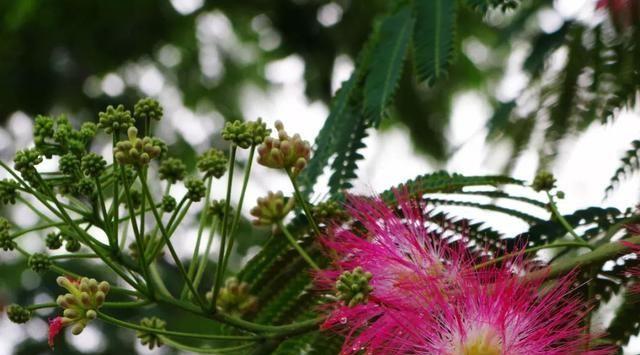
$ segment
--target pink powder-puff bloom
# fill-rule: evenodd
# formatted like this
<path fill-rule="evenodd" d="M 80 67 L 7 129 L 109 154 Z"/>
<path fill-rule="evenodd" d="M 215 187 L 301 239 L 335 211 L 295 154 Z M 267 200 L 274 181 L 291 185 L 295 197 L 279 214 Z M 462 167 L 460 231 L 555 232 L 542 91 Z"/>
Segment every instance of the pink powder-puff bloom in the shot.
<path fill-rule="evenodd" d="M 631 252 L 636 254 L 636 257 L 640 257 L 640 245 L 636 244 L 623 240 L 619 242 L 626 247 L 630 249 Z M 640 266 L 630 267 L 626 272 L 633 277 L 640 278 Z M 640 225 L 629 225 L 625 227 L 629 233 L 635 235 L 640 235 Z M 630 292 L 636 294 L 640 294 L 640 284 L 634 283 L 629 289 Z"/>
<path fill-rule="evenodd" d="M 389 304 L 417 310 L 422 308 L 422 299 L 407 290 L 413 290 L 413 285 L 420 280 L 427 280 L 438 287 L 431 288 L 430 292 L 447 292 L 448 284 L 456 280 L 470 270 L 475 258 L 466 250 L 462 239 L 455 242 L 448 241 L 441 232 L 431 230 L 425 217 L 425 206 L 421 202 L 410 199 L 406 193 L 396 193 L 397 209 L 390 208 L 379 198 L 366 198 L 350 196 L 346 208 L 353 221 L 349 226 L 335 226 L 323 242 L 334 262 L 332 269 L 319 272 L 316 276 L 317 283 L 323 288 L 330 289 L 334 287 L 339 276 L 345 271 L 351 271 L 358 267 L 373 275 L 368 284 L 373 288 L 366 303 L 348 306 L 345 302 L 340 300 L 328 305 L 329 315 L 323 326 L 326 329 L 339 330 L 348 337 L 344 347 L 353 347 L 352 341 L 358 342 L 367 337 L 368 330 L 376 333 L 388 323 L 394 324 L 387 314 Z M 377 341 L 382 341 L 384 337 L 375 337 Z"/>
<path fill-rule="evenodd" d="M 524 271 L 526 267 L 517 267 L 520 262 L 516 260 L 515 265 L 495 267 L 473 277 L 462 278 L 456 287 L 460 291 L 454 295 L 448 295 L 435 299 L 425 300 L 425 311 L 419 314 L 399 308 L 393 314 L 397 324 L 394 329 L 410 334 L 378 353 L 391 354 L 404 354 L 409 347 L 411 354 L 474 355 L 562 355 L 579 354 L 602 355 L 615 353 L 613 347 L 589 348 L 590 338 L 583 325 L 587 314 L 590 310 L 572 289 L 574 279 L 571 275 L 555 280 L 552 284 L 543 286 L 544 278 L 526 281 L 513 271 L 514 267 Z M 426 294 L 424 288 L 433 287 L 428 283 L 416 283 L 414 293 L 421 295 Z"/>
<path fill-rule="evenodd" d="M 55 338 L 60 331 L 61 331 L 64 326 L 62 317 L 59 316 L 52 319 L 49 319 L 49 326 L 48 343 L 51 349 L 55 348 L 54 347 L 54 342 Z"/>

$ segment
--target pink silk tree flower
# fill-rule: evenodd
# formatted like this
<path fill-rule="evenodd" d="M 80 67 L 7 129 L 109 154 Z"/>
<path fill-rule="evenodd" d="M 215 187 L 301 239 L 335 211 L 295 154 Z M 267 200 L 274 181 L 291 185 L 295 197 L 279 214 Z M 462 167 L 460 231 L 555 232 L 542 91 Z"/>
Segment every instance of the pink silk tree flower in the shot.
<path fill-rule="evenodd" d="M 429 289 L 434 292 L 445 292 L 449 283 L 456 283 L 463 273 L 470 272 L 473 259 L 462 242 L 449 242 L 441 233 L 430 230 L 425 219 L 425 205 L 417 201 L 411 200 L 406 193 L 396 193 L 397 209 L 389 207 L 379 198 L 349 197 L 346 209 L 353 221 L 349 227 L 335 225 L 323 241 L 333 259 L 333 268 L 316 273 L 316 282 L 321 288 L 328 289 L 337 288 L 338 300 L 326 306 L 329 316 L 322 327 L 340 331 L 347 336 L 346 346 L 353 346 L 350 340 L 361 341 L 354 337 L 364 338 L 368 329 L 376 332 L 387 324 L 395 324 L 386 313 L 390 304 L 410 309 L 421 309 L 423 300 L 410 292 L 416 282 L 427 280 L 437 286 Z M 370 275 L 366 282 L 358 284 L 356 270 L 361 270 L 360 280 L 366 274 Z M 361 293 L 358 287 L 370 287 L 368 292 Z M 352 283 L 343 286 L 343 293 L 337 283 Z M 378 336 L 375 341 L 383 341 Z"/>
<path fill-rule="evenodd" d="M 49 320 L 49 326 L 48 343 L 51 349 L 55 348 L 54 347 L 54 342 L 55 338 L 60 332 L 64 326 L 63 322 L 62 317 L 58 316 Z"/>
<path fill-rule="evenodd" d="M 431 295 L 424 302 L 425 307 L 423 312 L 398 308 L 388 313 L 396 320 L 396 326 L 386 326 L 397 333 L 402 331 L 410 336 L 396 338 L 381 352 L 372 346 L 370 353 L 389 354 L 496 355 L 568 355 L 577 354 L 602 355 L 615 353 L 615 347 L 609 346 L 595 348 L 589 347 L 590 342 L 599 336 L 589 336 L 584 325 L 589 308 L 573 290 L 574 276 L 570 275 L 545 283 L 546 279 L 525 280 L 517 270 L 526 270 L 526 265 L 517 265 L 524 262 L 516 259 L 513 263 L 485 270 L 476 277 L 465 277 L 456 287 L 459 292 L 452 294 L 443 294 L 434 300 L 435 293 L 423 290 L 432 286 L 429 282 L 414 283 L 416 295 Z"/>

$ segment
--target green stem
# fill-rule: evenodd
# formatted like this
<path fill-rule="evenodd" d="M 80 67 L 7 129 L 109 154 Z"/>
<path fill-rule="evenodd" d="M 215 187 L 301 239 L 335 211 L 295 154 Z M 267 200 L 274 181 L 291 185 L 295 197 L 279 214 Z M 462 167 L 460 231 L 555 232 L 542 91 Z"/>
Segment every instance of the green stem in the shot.
<path fill-rule="evenodd" d="M 251 169 L 256 146 L 252 145 L 250 149 L 247 165 L 245 169 L 239 202 L 236 210 L 229 235 L 229 243 L 224 254 L 224 258 L 222 266 L 223 271 L 227 269 L 228 263 L 233 247 L 235 240 L 234 235 L 239 223 L 241 213 L 246 190 L 250 176 Z"/>
<path fill-rule="evenodd" d="M 132 202 L 129 183 L 126 178 L 124 166 L 121 166 L 121 178 L 123 182 L 125 195 L 127 208 L 129 209 L 130 219 L 137 246 L 140 268 L 147 283 L 151 295 L 153 295 L 154 288 L 153 283 L 150 277 L 150 273 L 145 258 L 144 241 L 137 224 L 136 213 Z"/>
<path fill-rule="evenodd" d="M 223 268 L 224 255 L 227 235 L 229 210 L 235 162 L 235 157 L 237 148 L 236 144 L 232 144 L 230 149 L 229 166 L 227 186 L 226 196 L 221 237 L 221 242 L 220 244 L 218 261 L 216 267 L 216 274 L 214 283 L 213 296 L 211 307 L 212 311 L 216 313 L 216 309 L 217 298 L 219 294 L 225 270 Z"/>
<path fill-rule="evenodd" d="M 54 260 L 75 259 L 100 258 L 99 257 L 99 256 L 95 254 L 86 253 L 82 254 L 83 253 L 80 253 L 76 254 L 67 254 L 50 256 L 49 259 Z"/>
<path fill-rule="evenodd" d="M 528 279 L 547 278 L 554 278 L 570 272 L 573 270 L 593 265 L 603 264 L 605 262 L 624 253 L 629 251 L 628 247 L 619 242 L 612 242 L 603 245 L 590 252 L 583 254 L 571 259 L 563 260 L 551 265 L 549 268 L 532 272 L 524 277 Z M 640 236 L 634 236 L 629 238 L 624 241 L 634 244 L 640 244 Z"/>
<path fill-rule="evenodd" d="M 582 243 L 582 246 L 593 250 L 594 246 L 591 245 L 577 234 L 573 228 L 562 215 L 558 210 L 552 195 L 547 191 L 546 192 L 547 196 L 549 200 L 549 206 L 553 214 L 558 220 L 562 226 L 566 229 L 568 233 L 572 235 L 578 242 Z"/>
<path fill-rule="evenodd" d="M 112 141 L 112 150 L 113 152 L 112 157 L 113 161 L 112 163 L 113 167 L 112 174 L 113 172 L 114 183 L 113 188 L 114 192 L 113 197 L 113 202 L 111 207 L 113 211 L 113 225 L 112 229 L 116 243 L 118 243 L 118 236 L 119 214 L 119 198 L 118 167 L 118 163 L 115 156 L 115 147 L 117 143 L 118 136 L 117 132 L 113 132 Z M 131 214 L 131 219 L 135 219 L 135 214 Z"/>
<path fill-rule="evenodd" d="M 15 239 L 23 235 L 27 234 L 31 232 L 57 227 L 64 226 L 66 225 L 66 222 L 55 222 L 53 223 L 48 223 L 39 225 L 29 228 L 20 230 L 11 235 L 11 238 Z M 77 220 L 73 222 L 81 223 L 83 221 Z"/>
<path fill-rule="evenodd" d="M 203 234 L 209 212 L 208 210 L 210 203 L 210 197 L 212 186 L 213 178 L 209 176 L 206 181 L 206 186 L 205 201 L 203 209 L 201 213 L 198 231 L 197 234 L 196 243 L 194 248 L 192 257 L 191 262 L 189 266 L 188 273 L 190 280 L 194 280 L 194 275 L 198 262 L 198 258 L 200 250 L 201 239 Z M 182 300 L 186 297 L 187 293 L 187 287 L 188 286 L 184 285 L 180 296 Z"/>
<path fill-rule="evenodd" d="M 317 236 L 322 235 L 308 207 L 308 205 L 305 201 L 301 193 L 298 185 L 295 178 L 289 170 L 285 169 L 294 189 L 294 193 L 297 201 L 302 208 L 312 228 Z"/>
<path fill-rule="evenodd" d="M 316 270 L 320 269 L 319 267 L 304 250 L 297 242 L 287 229 L 285 225 L 279 221 L 278 226 L 283 233 L 285 235 L 289 242 L 298 252 L 305 260 L 308 264 Z"/>
<path fill-rule="evenodd" d="M 237 346 L 228 347 L 222 348 L 211 348 L 195 347 L 183 344 L 173 340 L 165 336 L 160 335 L 159 338 L 167 345 L 180 350 L 201 354 L 215 354 L 232 353 L 236 353 L 241 350 L 249 349 L 255 346 L 255 343 L 249 343 Z"/>
<path fill-rule="evenodd" d="M 113 252 L 115 252 L 118 250 L 117 245 L 117 240 L 113 240 L 113 233 L 111 232 L 113 225 L 110 225 L 108 218 L 108 214 L 106 208 L 104 196 L 101 184 L 99 178 L 94 178 L 97 189 L 98 195 L 98 202 L 101 208 L 102 216 L 103 214 L 104 230 L 107 235 L 108 240 Z"/>
<path fill-rule="evenodd" d="M 530 253 L 545 249 L 559 248 L 570 247 L 584 247 L 584 243 L 578 242 L 565 242 L 563 243 L 557 243 L 528 248 L 524 250 L 517 252 L 507 254 L 476 265 L 475 264 L 474 269 L 480 269 L 498 262 L 503 260 L 518 256 L 524 253 Z"/>
<path fill-rule="evenodd" d="M 194 287 L 198 288 L 202 278 L 204 272 L 209 261 L 209 257 L 214 235 L 219 223 L 218 217 L 214 216 L 213 219 L 207 242 L 205 249 L 205 253 L 201 257 L 201 259 L 198 265 L 198 269 L 195 276 L 194 281 Z"/>
<path fill-rule="evenodd" d="M 188 275 L 173 246 L 165 229 L 160 216 L 156 207 L 154 203 L 146 181 L 142 181 L 142 186 L 145 196 L 153 207 L 152 210 L 153 215 L 160 230 L 161 235 L 164 239 L 164 241 L 168 248 L 172 257 L 182 276 L 184 280 L 187 284 L 196 299 L 204 311 L 206 308 L 205 303 L 202 298 L 197 292 L 193 285 L 189 279 Z"/>
<path fill-rule="evenodd" d="M 249 335 L 245 336 L 241 335 L 220 335 L 204 334 L 185 332 L 172 331 L 146 327 L 141 325 L 123 321 L 108 315 L 98 310 L 98 318 L 108 323 L 121 327 L 140 331 L 169 336 L 197 339 L 214 340 L 250 340 L 259 339 L 258 336 Z"/>

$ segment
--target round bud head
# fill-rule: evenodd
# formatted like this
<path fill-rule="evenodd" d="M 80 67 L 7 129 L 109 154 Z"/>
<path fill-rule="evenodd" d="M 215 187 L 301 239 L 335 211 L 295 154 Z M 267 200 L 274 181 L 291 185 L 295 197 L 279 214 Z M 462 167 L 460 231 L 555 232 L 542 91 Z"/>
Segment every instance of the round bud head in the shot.
<path fill-rule="evenodd" d="M 154 120 L 158 121 L 162 119 L 163 115 L 163 109 L 157 100 L 150 98 L 143 98 L 138 101 L 134 106 L 134 117 L 139 120 Z"/>
<path fill-rule="evenodd" d="M 0 247 L 5 251 L 11 251 L 15 249 L 17 245 L 10 234 L 10 230 L 11 226 L 10 222 L 6 219 L 0 216 Z"/>
<path fill-rule="evenodd" d="M 332 200 L 327 200 L 329 201 L 322 202 L 312 207 L 311 212 L 315 220 L 321 223 L 327 223 L 332 220 L 338 222 L 343 221 L 347 219 L 348 215 L 342 206 L 338 201 Z"/>
<path fill-rule="evenodd" d="M 252 145 L 256 146 L 263 143 L 264 139 L 271 134 L 271 129 L 267 128 L 265 123 L 263 122 L 261 118 L 257 118 L 259 120 L 255 121 L 248 122 L 249 132 L 251 136 L 252 141 Z"/>
<path fill-rule="evenodd" d="M 27 263 L 30 268 L 35 272 L 40 273 L 47 271 L 51 266 L 51 262 L 49 258 L 46 254 L 40 253 L 33 253 L 28 259 Z"/>
<path fill-rule="evenodd" d="M 131 115 L 130 111 L 126 110 L 123 105 L 119 105 L 116 107 L 108 106 L 105 111 L 99 113 L 99 119 L 98 128 L 103 129 L 107 134 L 111 134 L 114 132 L 119 132 L 127 130 L 130 127 L 134 125 L 135 119 Z"/>
<path fill-rule="evenodd" d="M 239 147 L 243 149 L 249 148 L 253 143 L 253 138 L 251 132 L 250 126 L 248 122 L 244 122 L 237 120 L 233 122 L 226 122 L 226 123 L 222 131 L 222 135 L 223 139 L 231 142 L 235 144 Z"/>
<path fill-rule="evenodd" d="M 276 224 L 282 221 L 286 216 L 294 207 L 294 200 L 290 198 L 285 198 L 282 192 L 279 191 L 275 193 L 271 192 L 265 197 L 258 198 L 257 205 L 250 212 L 255 218 L 252 222 L 256 225 L 263 225 L 267 226 Z"/>
<path fill-rule="evenodd" d="M 84 174 L 90 177 L 95 178 L 100 176 L 105 170 L 107 164 L 103 157 L 95 153 L 91 152 L 82 157 L 81 164 L 81 168 Z"/>
<path fill-rule="evenodd" d="M 278 132 L 278 138 L 266 137 L 263 142 L 258 148 L 258 163 L 265 166 L 276 169 L 284 169 L 288 171 L 295 177 L 305 168 L 310 157 L 310 146 L 308 142 L 303 140 L 297 133 L 290 137 L 284 129 L 283 123 L 277 120 L 276 125 Z"/>
<path fill-rule="evenodd" d="M 138 138 L 138 129 L 132 126 L 127 130 L 128 139 L 117 143 L 114 149 L 114 154 L 118 163 L 125 165 L 131 165 L 135 167 L 141 167 L 148 164 L 150 160 L 159 157 L 162 151 L 160 144 L 161 140 L 154 140 L 150 137 Z"/>
<path fill-rule="evenodd" d="M 192 177 L 185 180 L 184 184 L 187 191 L 187 196 L 190 200 L 194 202 L 198 202 L 204 197 L 206 192 L 206 188 L 204 182 L 197 178 Z"/>
<path fill-rule="evenodd" d="M 163 211 L 169 213 L 174 211 L 177 206 L 177 204 L 176 200 L 172 196 L 166 195 L 162 198 L 161 206 Z"/>
<path fill-rule="evenodd" d="M 17 304 L 12 304 L 7 307 L 7 315 L 10 321 L 14 323 L 21 324 L 25 323 L 29 321 L 31 317 L 31 312 L 27 309 Z"/>
<path fill-rule="evenodd" d="M 222 151 L 213 148 L 208 150 L 198 158 L 197 165 L 198 169 L 208 177 L 211 176 L 218 178 L 222 177 L 226 171 L 228 163 L 228 160 L 226 156 Z"/>
<path fill-rule="evenodd" d="M 18 192 L 17 189 L 19 185 L 13 180 L 5 179 L 0 181 L 0 205 L 15 204 L 18 196 Z"/>
<path fill-rule="evenodd" d="M 170 158 L 163 160 L 159 167 L 159 175 L 161 180 L 166 180 L 172 184 L 176 183 L 177 181 L 181 181 L 185 178 L 187 168 L 185 164 L 180 159 L 174 158 Z"/>
<path fill-rule="evenodd" d="M 22 173 L 22 174 L 29 173 L 35 171 L 35 166 L 39 164 L 43 161 L 43 158 L 40 151 L 35 148 L 30 148 L 32 149 L 27 149 L 16 152 L 14 159 L 14 169 Z"/>
<path fill-rule="evenodd" d="M 63 242 L 62 239 L 61 235 L 58 233 L 52 232 L 47 234 L 45 241 L 45 243 L 48 249 L 52 250 L 56 250 L 62 247 Z"/>
<path fill-rule="evenodd" d="M 95 189 L 95 184 L 92 178 L 86 177 L 82 177 L 75 185 L 75 192 L 80 195 L 90 197 L 94 195 Z"/>
<path fill-rule="evenodd" d="M 80 250 L 81 246 L 80 242 L 75 238 L 70 236 L 64 236 L 65 242 L 65 250 L 69 252 L 76 252 Z"/>
<path fill-rule="evenodd" d="M 162 340 L 158 337 L 157 333 L 146 331 L 138 330 L 136 333 L 136 337 L 140 339 L 141 344 L 148 347 L 151 351 L 152 350 L 157 347 L 161 347 L 163 345 Z M 161 330 L 166 330 L 166 322 L 156 317 L 152 317 L 150 318 L 143 318 L 140 323 L 140 325 L 146 328 Z"/>
<path fill-rule="evenodd" d="M 364 271 L 361 267 L 357 267 L 350 271 L 346 271 L 341 274 L 336 282 L 336 288 L 337 294 L 336 296 L 348 306 L 353 307 L 359 304 L 367 303 L 369 295 L 373 289 L 368 282 L 372 279 L 372 274 Z"/>
<path fill-rule="evenodd" d="M 537 192 L 544 191 L 549 191 L 555 187 L 556 180 L 553 175 L 549 172 L 545 171 L 540 171 L 536 176 L 532 184 L 533 189 Z"/>

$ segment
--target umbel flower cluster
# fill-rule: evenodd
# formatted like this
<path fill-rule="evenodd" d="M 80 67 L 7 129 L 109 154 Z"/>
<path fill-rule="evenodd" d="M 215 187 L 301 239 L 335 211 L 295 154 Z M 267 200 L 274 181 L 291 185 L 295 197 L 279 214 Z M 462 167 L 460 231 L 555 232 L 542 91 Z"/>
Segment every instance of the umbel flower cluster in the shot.
<path fill-rule="evenodd" d="M 335 289 L 336 300 L 324 306 L 330 314 L 322 326 L 347 336 L 342 352 L 348 354 L 425 354 L 470 355 L 535 354 L 613 354 L 611 347 L 593 347 L 594 337 L 586 334 L 584 322 L 588 309 L 573 288 L 573 277 L 568 275 L 542 287 L 546 280 L 544 270 L 539 270 L 539 278 L 523 279 L 522 274 L 534 272 L 537 266 L 523 257 L 522 253 L 515 252 L 500 263 L 485 263 L 465 247 L 465 240 L 447 241 L 440 233 L 427 230 L 423 214 L 424 206 L 403 194 L 397 193 L 398 205 L 395 210 L 378 198 L 350 197 L 347 209 L 359 229 L 336 225 L 323 242 L 331 252 L 334 268 L 318 272 L 317 281 L 323 288 Z"/>
<path fill-rule="evenodd" d="M 275 122 L 276 136 L 262 120 L 226 122 L 221 134 L 225 145 L 200 150 L 194 162 L 174 155 L 172 148 L 153 135 L 152 125 L 161 122 L 164 111 L 154 99 L 142 99 L 134 106 L 133 113 L 122 105 L 108 107 L 98 115 L 98 123 L 85 123 L 77 130 L 66 117 L 37 116 L 34 129 L 34 146 L 16 152 L 13 168 L 0 161 L 11 177 L 0 181 L 0 208 L 20 203 L 42 219 L 36 225 L 25 228 L 8 217 L 0 217 L 0 250 L 22 256 L 24 265 L 44 279 L 55 277 L 62 290 L 51 296 L 56 302 L 26 305 L 15 303 L 6 307 L 8 319 L 22 325 L 45 308 L 55 308 L 49 320 L 49 346 L 64 341 L 55 337 L 64 331 L 78 336 L 90 325 L 98 322 L 132 330 L 141 344 L 151 349 L 166 346 L 190 352 L 227 353 L 266 352 L 271 345 L 288 347 L 298 337 L 319 339 L 315 351 L 330 332 L 338 333 L 344 354 L 540 355 L 613 354 L 613 350 L 588 317 L 594 297 L 578 292 L 571 267 L 554 275 L 542 263 L 528 257 L 547 247 L 574 247 L 591 251 L 584 257 L 599 261 L 618 256 L 624 250 L 638 251 L 639 236 L 603 243 L 604 255 L 596 245 L 576 234 L 571 224 L 559 213 L 553 199 L 563 197 L 551 172 L 540 172 L 530 188 L 548 196 L 549 204 L 533 201 L 564 228 L 558 243 L 511 250 L 484 249 L 478 239 L 470 242 L 462 229 L 448 230 L 446 223 L 432 230 L 420 191 L 388 193 L 370 199 L 341 193 L 322 202 L 310 203 L 302 174 L 310 165 L 311 145 L 297 134 L 289 134 L 281 122 Z M 292 193 L 270 192 L 259 198 L 247 217 L 266 239 L 265 245 L 237 275 L 229 265 L 241 240 L 249 236 L 250 223 L 241 215 L 254 160 L 263 168 L 275 169 L 290 179 Z M 183 324 L 165 316 L 167 311 L 216 323 L 221 334 L 180 328 Z M 436 172 L 432 186 L 454 179 L 453 190 L 465 177 Z M 177 253 L 175 243 L 194 246 L 188 264 Z M 49 159 L 57 159 L 58 170 L 44 173 L 39 165 Z M 107 135 L 110 146 L 103 150 L 93 146 L 96 135 Z M 21 240 L 26 234 L 42 237 L 41 249 Z M 225 198 L 214 201 L 214 190 L 222 185 Z M 240 187 L 234 181 L 238 166 L 244 169 Z M 628 228 L 628 235 L 640 235 L 640 229 Z M 638 270 L 630 268 L 626 270 L 637 278 Z M 236 155 L 249 157 L 242 165 Z"/>

